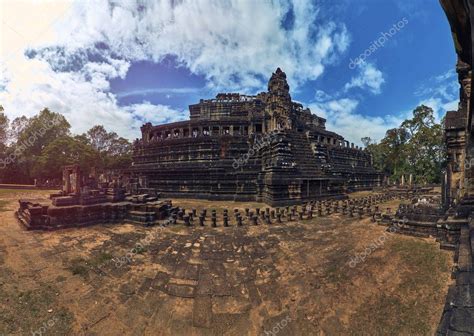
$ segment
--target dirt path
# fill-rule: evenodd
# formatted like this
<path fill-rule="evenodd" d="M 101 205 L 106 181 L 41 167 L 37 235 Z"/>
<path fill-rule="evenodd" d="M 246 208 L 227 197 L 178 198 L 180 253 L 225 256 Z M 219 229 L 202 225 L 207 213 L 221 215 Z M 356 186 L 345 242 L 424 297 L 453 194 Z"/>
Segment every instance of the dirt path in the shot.
<path fill-rule="evenodd" d="M 367 219 L 359 221 L 338 215 L 292 224 L 221 228 L 186 228 L 181 226 L 164 228 L 146 228 L 134 225 L 107 225 L 53 232 L 25 232 L 14 219 L 15 202 L 11 196 L 5 211 L 0 213 L 0 334 L 29 335 L 43 327 L 49 335 L 257 335 L 278 331 L 278 335 L 393 334 L 432 334 L 439 320 L 448 284 L 452 255 L 440 249 L 432 239 L 418 239 L 385 233 L 385 228 L 372 223 Z M 350 261 L 383 235 L 384 242 L 362 261 L 350 265 Z M 235 208 L 235 203 L 213 202 L 215 207 Z M 187 206 L 193 206 L 193 201 L 182 201 Z"/>

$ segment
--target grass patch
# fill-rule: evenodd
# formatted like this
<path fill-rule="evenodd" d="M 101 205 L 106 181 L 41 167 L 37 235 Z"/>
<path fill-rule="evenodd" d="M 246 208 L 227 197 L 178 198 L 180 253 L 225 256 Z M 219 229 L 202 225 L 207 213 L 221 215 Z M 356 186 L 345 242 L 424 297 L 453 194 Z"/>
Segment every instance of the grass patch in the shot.
<path fill-rule="evenodd" d="M 325 278 L 326 278 L 328 282 L 336 284 L 337 283 L 343 283 L 349 280 L 350 279 L 348 273 L 347 275 L 347 270 L 348 266 L 343 263 L 330 263 L 328 267 L 325 270 Z"/>
<path fill-rule="evenodd" d="M 415 305 L 412 303 L 404 302 L 402 298 L 383 293 L 378 298 L 363 305 L 351 319 L 351 323 L 349 329 L 352 335 L 431 335 L 431 327 L 429 323 L 426 319 L 427 307 L 423 305 Z"/>
<path fill-rule="evenodd" d="M 57 276 L 56 278 L 56 282 L 63 282 L 67 280 L 66 277 L 59 275 L 61 276 Z"/>
<path fill-rule="evenodd" d="M 98 253 L 93 255 L 86 263 L 92 267 L 99 267 L 103 266 L 113 259 L 113 255 L 110 254 L 106 252 L 100 252 Z"/>
<path fill-rule="evenodd" d="M 47 331 L 47 335 L 65 335 L 69 334 L 74 320 L 73 314 L 63 307 L 57 305 L 56 298 L 57 288 L 50 284 L 45 284 L 41 283 L 38 288 L 31 290 L 21 290 L 16 285 L 0 286 L 0 317 L 0 334 L 18 334 L 27 335 L 31 334 L 49 322 L 54 321 Z M 9 276 L 9 281 L 15 283 Z"/>
<path fill-rule="evenodd" d="M 101 268 L 105 266 L 113 259 L 113 255 L 106 252 L 99 252 L 92 255 L 89 259 L 85 259 L 81 257 L 76 258 L 69 260 L 68 264 L 66 268 L 74 275 L 78 275 L 84 278 L 84 279 L 88 279 L 89 275 L 89 271 L 96 268 Z"/>
<path fill-rule="evenodd" d="M 331 250 L 329 254 L 324 258 L 328 261 L 324 266 L 324 281 L 333 284 L 342 285 L 350 281 L 351 277 L 351 269 L 348 264 L 350 260 L 352 251 L 354 250 L 354 245 L 348 241 L 344 246 L 340 246 Z M 344 236 L 340 236 L 340 239 L 344 239 Z"/>
<path fill-rule="evenodd" d="M 146 253 L 144 252 L 148 252 L 147 251 L 146 247 L 144 247 L 140 245 L 139 245 L 135 247 L 134 247 L 133 251 L 137 254 L 141 254 L 139 255 Z"/>
<path fill-rule="evenodd" d="M 68 263 L 67 269 L 74 275 L 78 275 L 86 279 L 89 275 L 89 267 L 86 260 L 83 258 L 75 258 L 71 260 Z"/>
<path fill-rule="evenodd" d="M 4 188 L 0 189 L 0 195 L 12 194 L 13 193 L 31 192 L 38 193 L 47 193 L 56 191 L 59 189 L 34 189 L 36 188 L 28 189 L 11 189 L 7 188 L 3 189 Z"/>
<path fill-rule="evenodd" d="M 400 268 L 397 274 L 401 281 L 395 288 L 389 288 L 384 292 L 372 298 L 365 304 L 361 305 L 351 317 L 349 329 L 353 335 L 364 335 L 368 334 L 381 335 L 429 335 L 433 333 L 433 322 L 436 317 L 434 315 L 436 307 L 440 307 L 444 301 L 445 295 L 444 290 L 446 278 L 450 271 L 449 254 L 439 249 L 437 245 L 422 240 L 410 239 L 403 237 L 395 237 L 386 247 L 391 254 L 396 254 L 400 259 Z"/>
<path fill-rule="evenodd" d="M 0 200 L 0 212 L 3 212 L 7 210 L 7 208 L 6 207 L 9 202 L 5 200 Z"/>

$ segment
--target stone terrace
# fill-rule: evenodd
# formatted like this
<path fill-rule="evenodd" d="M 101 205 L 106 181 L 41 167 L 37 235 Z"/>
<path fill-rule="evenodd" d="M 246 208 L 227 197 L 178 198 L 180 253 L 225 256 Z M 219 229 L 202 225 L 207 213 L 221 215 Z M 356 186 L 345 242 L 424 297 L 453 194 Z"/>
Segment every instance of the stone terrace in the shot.
<path fill-rule="evenodd" d="M 356 267 L 347 266 L 353 255 L 385 233 L 385 228 L 372 223 L 366 207 L 372 202 L 371 213 L 377 205 L 382 213 L 397 207 L 399 201 L 386 196 L 368 195 L 348 202 L 346 207 L 343 202 L 322 202 L 313 205 L 312 219 L 307 209 L 300 220 L 301 208 L 281 209 L 283 224 L 278 224 L 270 211 L 270 225 L 259 217 L 256 226 L 246 221 L 245 208 L 255 212 L 258 205 L 261 213 L 268 214 L 263 204 L 213 202 L 212 207 L 216 209 L 217 227 L 213 229 L 211 208 L 204 203 L 195 207 L 198 214 L 207 207 L 209 213 L 204 228 L 194 218 L 193 227 L 186 227 L 184 220 L 177 219 L 177 225 L 147 227 L 127 224 L 110 224 L 51 232 L 24 232 L 14 219 L 15 199 L 8 206 L 8 211 L 1 213 L 0 249 L 5 257 L 0 260 L 4 294 L 9 293 L 13 286 L 20 285 L 20 291 L 42 292 L 45 287 L 52 287 L 52 298 L 48 297 L 44 306 L 33 303 L 26 306 L 2 305 L 10 322 L 6 325 L 0 318 L 0 332 L 12 333 L 27 330 L 58 314 L 68 333 L 79 335 L 243 335 L 255 335 L 280 327 L 282 335 L 316 334 L 322 332 L 329 334 L 346 334 L 350 331 L 398 330 L 411 334 L 432 331 L 440 317 L 449 277 L 449 252 L 441 251 L 435 242 L 396 235 Z M 424 251 L 429 250 L 447 263 L 441 268 L 417 259 L 414 264 L 404 263 L 403 254 L 394 253 L 401 246 L 420 246 Z M 423 294 L 406 292 L 405 282 L 420 273 L 430 282 L 436 282 L 439 290 Z M 386 302 L 385 295 L 395 299 L 401 294 L 418 299 L 417 311 L 409 311 L 415 302 L 403 301 L 389 315 L 379 307 L 380 302 Z M 231 214 L 234 208 L 238 208 L 244 223 L 240 228 L 233 214 L 226 229 L 223 225 L 223 214 L 226 207 Z M 397 316 L 418 315 L 417 323 L 384 321 L 385 316 Z M 182 200 L 180 205 L 192 214 L 192 201 Z M 53 328 L 51 334 L 62 334 Z M 31 315 L 30 309 L 40 312 Z M 429 271 L 423 272 L 423 267 L 429 267 Z"/>

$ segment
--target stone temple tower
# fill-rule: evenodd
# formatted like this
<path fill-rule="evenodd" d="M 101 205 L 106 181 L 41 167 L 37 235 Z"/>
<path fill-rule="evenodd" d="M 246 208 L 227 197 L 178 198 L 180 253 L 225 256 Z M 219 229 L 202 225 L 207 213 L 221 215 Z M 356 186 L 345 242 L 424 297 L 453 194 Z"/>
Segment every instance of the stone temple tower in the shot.
<path fill-rule="evenodd" d="M 272 75 L 268 83 L 267 103 L 266 112 L 270 118 L 268 129 L 271 131 L 281 129 L 291 129 L 292 127 L 291 113 L 292 109 L 292 103 L 289 91 L 289 86 L 287 82 L 286 75 L 280 68 L 278 68 Z"/>
<path fill-rule="evenodd" d="M 291 101 L 291 97 L 289 91 L 289 86 L 286 79 L 286 75 L 280 68 L 276 68 L 278 69 L 272 75 L 268 83 L 268 91 L 274 98 L 278 98 L 284 101 L 289 102 Z"/>

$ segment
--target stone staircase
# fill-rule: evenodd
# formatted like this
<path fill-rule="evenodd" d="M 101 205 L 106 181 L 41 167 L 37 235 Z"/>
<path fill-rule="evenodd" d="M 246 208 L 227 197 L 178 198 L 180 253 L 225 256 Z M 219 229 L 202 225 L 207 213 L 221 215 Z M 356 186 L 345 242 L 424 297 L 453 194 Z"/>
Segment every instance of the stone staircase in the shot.
<path fill-rule="evenodd" d="M 302 177 L 317 177 L 321 175 L 321 170 L 317 160 L 311 147 L 311 144 L 306 134 L 296 131 L 288 132 L 287 136 L 291 145 L 291 153 L 293 154 L 294 160 L 296 164 L 296 168 L 300 173 Z"/>

